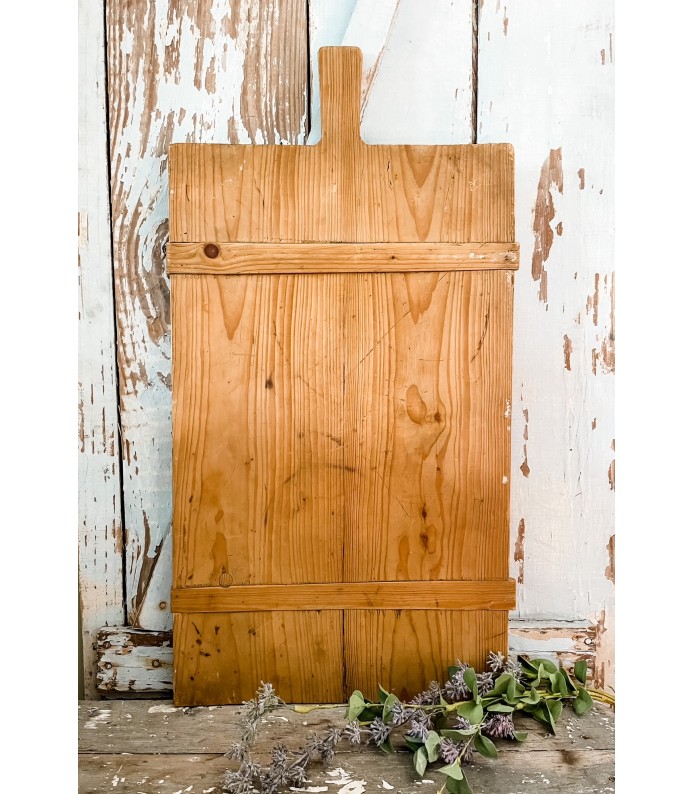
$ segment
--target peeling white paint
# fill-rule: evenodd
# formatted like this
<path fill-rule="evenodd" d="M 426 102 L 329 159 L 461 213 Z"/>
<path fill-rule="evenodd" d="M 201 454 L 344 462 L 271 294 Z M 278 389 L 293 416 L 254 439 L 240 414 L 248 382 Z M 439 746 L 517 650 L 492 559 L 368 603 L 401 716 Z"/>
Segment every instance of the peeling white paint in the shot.
<path fill-rule="evenodd" d="M 614 434 L 614 375 L 603 366 L 602 344 L 611 333 L 611 275 L 614 269 L 613 236 L 614 69 L 595 58 L 614 27 L 612 4 L 591 0 L 572 5 L 556 0 L 506 0 L 502 7 L 489 3 L 480 4 L 479 41 L 479 143 L 508 141 L 515 146 L 516 190 L 516 239 L 520 243 L 521 265 L 515 276 L 514 391 L 512 418 L 511 528 L 524 521 L 523 561 L 515 561 L 511 544 L 511 566 L 516 576 L 523 564 L 523 584 L 517 591 L 517 616 L 525 620 L 586 620 L 612 609 L 614 586 L 604 575 L 608 560 L 605 547 L 614 531 L 614 494 L 608 480 Z M 551 150 L 561 149 L 562 190 L 549 180 L 555 215 L 549 222 L 553 236 L 545 262 L 547 302 L 538 299 L 538 281 L 532 278 L 531 263 L 536 241 L 533 225 L 541 172 Z M 528 477 L 519 473 L 526 447 L 531 464 Z M 511 20 L 505 36 L 502 29 L 503 16 Z M 566 350 L 570 355 L 570 371 L 565 365 Z"/>
<path fill-rule="evenodd" d="M 318 98 L 317 54 L 319 46 L 332 45 L 359 46 L 363 53 L 362 117 L 361 134 L 366 143 L 433 144 L 468 143 L 471 139 L 472 4 L 467 0 L 384 0 L 376 4 L 371 0 L 312 0 L 310 4 L 312 119 L 308 143 L 317 143 L 321 134 Z"/>
<path fill-rule="evenodd" d="M 178 711 L 178 708 L 168 705 L 158 705 L 152 706 L 148 709 L 148 713 L 173 713 Z"/>
<path fill-rule="evenodd" d="M 111 717 L 112 711 L 111 709 L 99 709 L 97 714 L 91 716 L 85 724 L 85 729 L 96 729 L 98 725 L 108 723 Z"/>

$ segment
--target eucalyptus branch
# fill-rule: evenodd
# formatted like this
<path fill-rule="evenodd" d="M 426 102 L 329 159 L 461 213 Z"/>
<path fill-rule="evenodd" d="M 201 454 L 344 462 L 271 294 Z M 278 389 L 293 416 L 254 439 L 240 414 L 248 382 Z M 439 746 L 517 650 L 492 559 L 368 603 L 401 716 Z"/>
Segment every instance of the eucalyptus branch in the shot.
<path fill-rule="evenodd" d="M 602 691 L 586 688 L 587 664 L 581 660 L 575 664 L 573 674 L 546 659 L 509 658 L 500 653 L 490 653 L 486 671 L 477 673 L 471 666 L 459 661 L 448 669 L 449 679 L 442 684 L 433 681 L 426 690 L 407 701 L 402 701 L 394 694 L 379 686 L 378 700 L 374 702 L 355 689 L 346 705 L 346 726 L 328 728 L 322 735 L 312 734 L 298 751 L 290 751 L 283 745 L 274 746 L 270 764 L 264 767 L 252 760 L 250 749 L 256 737 L 261 718 L 272 710 L 286 705 L 276 694 L 271 684 L 262 684 L 254 698 L 244 704 L 241 742 L 234 745 L 227 755 L 239 762 L 239 769 L 225 773 L 223 789 L 231 794 L 277 794 L 282 788 L 300 786 L 307 781 L 306 768 L 314 761 L 330 762 L 342 740 L 355 744 L 374 744 L 386 753 L 393 753 L 392 738 L 398 735 L 412 753 L 415 770 L 422 777 L 430 764 L 440 761 L 444 764 L 436 769 L 446 780 L 438 794 L 472 794 L 463 767 L 471 762 L 476 751 L 487 758 L 497 758 L 496 740 L 524 741 L 527 735 L 516 730 L 512 716 L 519 711 L 533 717 L 553 734 L 565 704 L 570 704 L 579 716 L 591 709 L 594 698 L 614 705 L 614 697 Z M 294 706 L 297 713 L 335 707 L 330 705 Z"/>

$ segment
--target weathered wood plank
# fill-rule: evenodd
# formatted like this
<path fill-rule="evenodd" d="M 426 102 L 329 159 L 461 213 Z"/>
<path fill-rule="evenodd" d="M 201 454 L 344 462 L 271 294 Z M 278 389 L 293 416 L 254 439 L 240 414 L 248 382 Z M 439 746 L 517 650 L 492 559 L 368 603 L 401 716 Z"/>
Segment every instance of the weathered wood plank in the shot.
<path fill-rule="evenodd" d="M 121 480 L 118 429 L 115 336 L 108 175 L 108 148 L 106 123 L 105 48 L 102 4 L 79 0 L 79 157 L 78 186 L 79 220 L 79 321 L 78 329 L 79 429 L 78 481 L 79 485 L 79 578 L 85 695 L 90 698 L 96 694 L 96 633 L 102 626 L 123 623 Z"/>
<path fill-rule="evenodd" d="M 112 628 L 99 631 L 97 641 L 97 684 L 99 695 L 122 697 L 124 693 L 140 697 L 168 693 L 173 689 L 173 653 L 171 632 L 160 632 L 146 631 L 129 628 Z"/>
<path fill-rule="evenodd" d="M 240 708 L 236 706 L 177 708 L 169 701 L 131 701 L 116 700 L 106 703 L 99 701 L 85 701 L 79 704 L 79 753 L 187 754 L 227 752 L 232 743 L 240 740 Z M 509 743 L 501 745 L 506 753 L 523 753 L 546 750 L 612 750 L 615 745 L 614 712 L 602 704 L 598 704 L 588 714 L 578 717 L 569 710 L 563 714 L 557 726 L 557 735 L 550 738 L 540 725 L 529 718 L 518 716 L 514 718 L 520 730 L 528 730 L 528 738 L 524 744 Z M 273 712 L 261 725 L 256 747 L 259 757 L 266 757 L 273 744 L 280 742 L 296 747 L 312 731 L 320 732 L 331 726 L 345 724 L 345 706 L 298 713 L 290 706 Z M 364 747 L 345 744 L 340 747 L 340 754 L 364 753 Z"/>
<path fill-rule="evenodd" d="M 105 708 L 103 703 L 82 703 L 79 716 L 80 764 L 80 792 L 120 791 L 125 792 L 219 792 L 223 772 L 233 764 L 221 755 L 240 737 L 239 710 L 232 706 L 178 710 L 167 703 L 130 702 L 114 701 Z M 517 720 L 520 729 L 529 731 L 526 743 L 499 742 L 499 760 L 490 763 L 480 759 L 469 770 L 469 779 L 475 791 L 490 794 L 543 791 L 558 792 L 610 792 L 614 790 L 614 715 L 607 707 L 599 705 L 592 712 L 580 718 L 565 714 L 558 724 L 556 737 L 549 737 L 543 728 L 526 717 Z M 408 753 L 385 756 L 372 747 L 353 747 L 343 743 L 330 767 L 310 766 L 311 785 L 332 789 L 335 784 L 345 786 L 354 781 L 349 791 L 392 790 L 399 792 L 417 792 L 439 781 L 439 775 L 433 771 L 422 781 L 416 776 Z M 274 713 L 262 723 L 254 753 L 261 762 L 267 762 L 272 745 L 283 742 L 291 749 L 299 747 L 311 731 L 320 731 L 345 722 L 344 707 L 299 714 L 287 708 Z"/>
<path fill-rule="evenodd" d="M 512 424 L 512 528 L 515 534 L 513 565 L 519 585 L 518 616 L 531 620 L 589 620 L 596 628 L 597 684 L 608 684 L 612 679 L 614 560 L 614 348 L 613 176 L 614 124 L 613 3 L 596 0 L 569 4 L 556 0 L 507 0 L 503 3 L 480 3 L 479 50 L 479 142 L 511 141 L 516 147 L 516 230 L 523 257 L 516 279 L 516 314 L 519 324 L 514 346 L 514 394 Z"/>
<path fill-rule="evenodd" d="M 465 771 L 475 794 L 533 794 L 540 791 L 547 794 L 612 794 L 615 790 L 615 756 L 613 751 L 567 750 L 502 755 L 495 762 L 482 760 Z M 103 754 L 79 757 L 79 794 L 103 794 L 106 790 L 121 794 L 222 794 L 221 781 L 225 770 L 229 768 L 229 761 L 223 757 L 205 754 L 172 756 L 160 755 L 128 756 Z M 400 754 L 389 756 L 364 753 L 338 757 L 328 768 L 313 767 L 305 788 L 297 791 L 316 791 L 368 792 L 387 789 L 396 794 L 420 794 L 424 790 L 434 793 L 443 785 L 444 777 L 434 772 L 421 779 L 415 775 L 410 755 Z"/>
<path fill-rule="evenodd" d="M 283 244 L 263 243 L 170 243 L 167 248 L 167 273 L 204 275 L 320 273 L 359 272 L 430 272 L 460 270 L 510 270 L 518 268 L 518 246 L 513 243 L 304 243 Z"/>
<path fill-rule="evenodd" d="M 167 207 L 167 147 L 172 141 L 297 143 L 302 141 L 306 112 L 306 12 L 304 0 L 241 0 L 232 4 L 206 0 L 145 1 L 107 0 L 107 11 L 113 227 L 120 398 L 123 440 L 128 622 L 156 630 L 170 627 L 169 594 L 171 579 L 171 350 L 168 282 L 164 270 L 164 245 L 168 236 Z"/>
<path fill-rule="evenodd" d="M 309 0 L 311 67 L 311 125 L 308 143 L 315 143 L 321 138 L 321 128 L 317 54 L 320 47 L 330 45 L 358 46 L 365 57 L 362 84 L 361 134 L 366 143 L 445 144 L 471 142 L 472 78 L 472 3 L 468 0 L 388 0 L 376 3 L 370 0 Z"/>

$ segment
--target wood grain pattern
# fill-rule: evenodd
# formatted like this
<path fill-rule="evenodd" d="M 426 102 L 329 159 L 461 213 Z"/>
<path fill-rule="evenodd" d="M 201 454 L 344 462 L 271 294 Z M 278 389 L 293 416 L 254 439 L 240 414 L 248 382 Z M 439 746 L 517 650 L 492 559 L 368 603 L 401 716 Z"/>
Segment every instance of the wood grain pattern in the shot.
<path fill-rule="evenodd" d="M 171 347 L 169 285 L 164 269 L 164 248 L 168 235 L 168 145 L 173 141 L 232 143 L 301 143 L 306 123 L 307 36 L 305 0 L 240 0 L 231 4 L 210 0 L 106 0 L 114 269 L 120 386 L 120 413 L 123 445 L 127 621 L 133 625 L 155 629 L 170 628 L 169 594 L 171 579 Z"/>
<path fill-rule="evenodd" d="M 79 790 L 81 794 L 111 790 L 133 794 L 219 794 L 224 771 L 234 766 L 223 754 L 241 737 L 241 711 L 233 706 L 193 709 L 174 708 L 168 703 L 148 701 L 124 703 L 116 701 L 106 704 L 87 700 L 79 707 Z M 595 704 L 593 711 L 579 718 L 566 713 L 557 724 L 556 736 L 548 737 L 542 725 L 525 716 L 514 717 L 518 730 L 527 731 L 526 742 L 498 741 L 499 758 L 490 762 L 476 755 L 475 762 L 465 770 L 473 790 L 481 794 L 507 794 L 511 792 L 549 792 L 553 794 L 584 794 L 588 791 L 609 793 L 614 790 L 614 761 L 615 729 L 614 712 L 602 704 Z M 343 741 L 330 765 L 313 764 L 308 768 L 309 780 L 304 787 L 314 786 L 329 790 L 366 791 L 391 790 L 405 794 L 417 794 L 444 779 L 434 768 L 424 781 L 416 774 L 401 737 L 393 738 L 395 753 L 389 756 L 363 744 L 352 746 Z M 270 762 L 272 747 L 283 743 L 291 753 L 303 745 L 309 735 L 345 725 L 344 706 L 301 714 L 285 708 L 262 719 L 252 757 L 264 765 Z"/>
<path fill-rule="evenodd" d="M 79 161 L 78 187 L 79 213 L 79 273 L 78 362 L 79 414 L 78 495 L 79 585 L 85 696 L 96 696 L 96 642 L 98 630 L 105 625 L 117 625 L 123 622 L 123 553 L 120 457 L 118 434 L 116 363 L 108 177 L 103 11 L 99 5 L 79 0 Z"/>
<path fill-rule="evenodd" d="M 227 753 L 231 744 L 242 739 L 241 708 L 236 706 L 211 707 L 192 710 L 173 707 L 170 699 L 166 701 L 83 701 L 78 706 L 78 748 L 80 753 L 99 753 L 106 749 L 115 754 L 142 754 Z M 526 742 L 508 742 L 500 745 L 500 756 L 507 754 L 532 755 L 550 750 L 605 750 L 614 748 L 614 711 L 603 704 L 595 703 L 594 708 L 579 719 L 568 713 L 556 724 L 556 735 L 549 739 L 539 723 L 519 713 L 513 716 L 519 730 L 529 730 Z M 336 706 L 300 714 L 290 706 L 271 713 L 258 725 L 258 735 L 253 748 L 254 757 L 265 760 L 277 743 L 297 748 L 311 732 L 321 733 L 332 724 L 345 723 L 345 705 Z M 381 758 L 387 764 L 396 760 L 361 744 L 354 746 L 345 741 L 339 747 L 339 764 L 357 754 L 363 755 L 374 764 Z"/>
<path fill-rule="evenodd" d="M 418 611 L 404 609 L 395 610 L 345 611 L 345 652 L 346 692 L 359 689 L 368 697 L 377 698 L 379 683 L 402 698 L 408 698 L 421 691 L 433 680 L 443 681 L 447 679 L 447 668 L 457 660 L 465 660 L 478 669 L 484 669 L 487 656 L 491 650 L 508 652 L 508 611 L 479 610 L 463 611 L 436 610 Z"/>
<path fill-rule="evenodd" d="M 518 267 L 518 245 L 511 243 L 373 243 L 295 243 L 291 244 L 206 242 L 208 243 L 169 243 L 167 250 L 167 273 L 212 275 L 362 272 L 433 272 L 461 270 L 512 270 Z"/>
<path fill-rule="evenodd" d="M 370 609 L 438 609 L 509 610 L 515 607 L 515 579 L 502 580 L 464 581 L 356 582 L 288 585 L 253 585 L 199 588 L 173 588 L 172 593 L 172 608 L 174 612 L 187 613 L 328 609 L 359 610 Z"/>
<path fill-rule="evenodd" d="M 179 705 L 206 705 L 212 703 L 239 703 L 252 697 L 261 681 L 272 681 L 287 702 L 298 703 L 312 702 L 333 703 L 343 701 L 343 662 L 342 613 L 337 610 L 296 612 L 290 611 L 231 613 L 211 613 L 174 616 L 174 704 Z"/>
<path fill-rule="evenodd" d="M 320 591 L 343 582 L 461 580 L 506 580 L 508 573 L 509 418 L 513 265 L 503 270 L 430 273 L 351 273 L 268 275 L 172 275 L 174 346 L 174 579 L 176 598 L 206 600 L 199 588 L 220 588 L 212 603 L 231 607 L 225 586 L 321 583 Z M 360 52 L 353 47 L 321 51 L 323 131 L 317 147 L 175 146 L 171 148 L 171 231 L 173 243 L 222 246 L 227 242 L 274 244 L 329 243 L 465 244 L 485 242 L 513 248 L 513 152 L 509 146 L 367 146 L 359 137 Z M 507 650 L 503 606 L 490 602 L 495 619 L 480 609 L 439 617 L 425 591 L 414 616 L 402 601 L 397 611 L 359 611 L 344 617 L 345 643 L 358 632 L 379 642 L 359 662 L 354 653 L 345 653 L 346 674 L 370 689 L 373 671 L 397 644 L 408 668 L 392 667 L 412 687 L 451 662 L 448 632 L 469 634 L 461 649 L 479 662 L 491 650 Z M 295 668 L 275 666 L 261 656 L 238 671 L 232 687 L 220 686 L 220 658 L 200 660 L 193 623 L 226 624 L 231 635 L 244 634 L 247 615 L 220 612 L 176 616 L 175 689 L 177 702 L 226 702 L 269 678 L 302 697 L 320 700 L 325 682 L 292 679 L 311 670 L 317 639 L 314 612 L 274 612 L 263 650 L 269 654 L 280 623 L 287 654 Z M 342 613 L 329 610 L 319 638 L 342 666 Z M 421 634 L 402 645 L 404 625 Z M 343 677 L 335 672 L 328 685 L 342 691 Z"/>
<path fill-rule="evenodd" d="M 515 534 L 513 568 L 519 583 L 519 617 L 542 624 L 552 620 L 590 622 L 597 631 L 598 668 L 605 667 L 606 683 L 613 680 L 614 582 L 610 579 L 614 529 L 614 346 L 614 3 L 595 0 L 570 5 L 557 0 L 506 1 L 502 4 L 480 4 L 479 65 L 479 142 L 506 140 L 517 146 L 517 239 L 526 255 L 516 279 L 517 329 L 514 358 L 511 525 Z"/>

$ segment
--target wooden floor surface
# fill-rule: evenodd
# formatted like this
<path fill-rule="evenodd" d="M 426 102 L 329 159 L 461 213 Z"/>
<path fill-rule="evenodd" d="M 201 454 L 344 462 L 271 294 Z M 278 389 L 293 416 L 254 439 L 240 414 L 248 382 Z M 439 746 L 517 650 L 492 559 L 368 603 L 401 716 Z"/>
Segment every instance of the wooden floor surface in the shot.
<path fill-rule="evenodd" d="M 222 755 L 240 735 L 238 706 L 174 708 L 169 701 L 82 701 L 79 706 L 79 793 L 110 792 L 133 794 L 221 794 L 222 773 L 232 764 Z M 566 711 L 555 737 L 547 737 L 541 726 L 529 720 L 521 720 L 529 735 L 526 743 L 499 742 L 499 759 L 493 762 L 480 758 L 467 772 L 475 794 L 532 794 L 536 792 L 571 794 L 598 794 L 615 791 L 614 764 L 614 713 L 607 707 L 597 704 L 593 712 L 580 718 Z M 300 791 L 339 794 L 375 794 L 382 791 L 437 794 L 444 777 L 429 769 L 422 780 L 414 772 L 409 752 L 388 756 L 372 747 L 351 747 L 344 743 L 329 766 L 317 764 L 309 768 L 311 781 Z M 288 707 L 268 716 L 256 745 L 256 754 L 262 762 L 277 741 L 296 748 L 312 730 L 320 731 L 332 724 L 344 724 L 344 708 L 297 714 Z"/>

